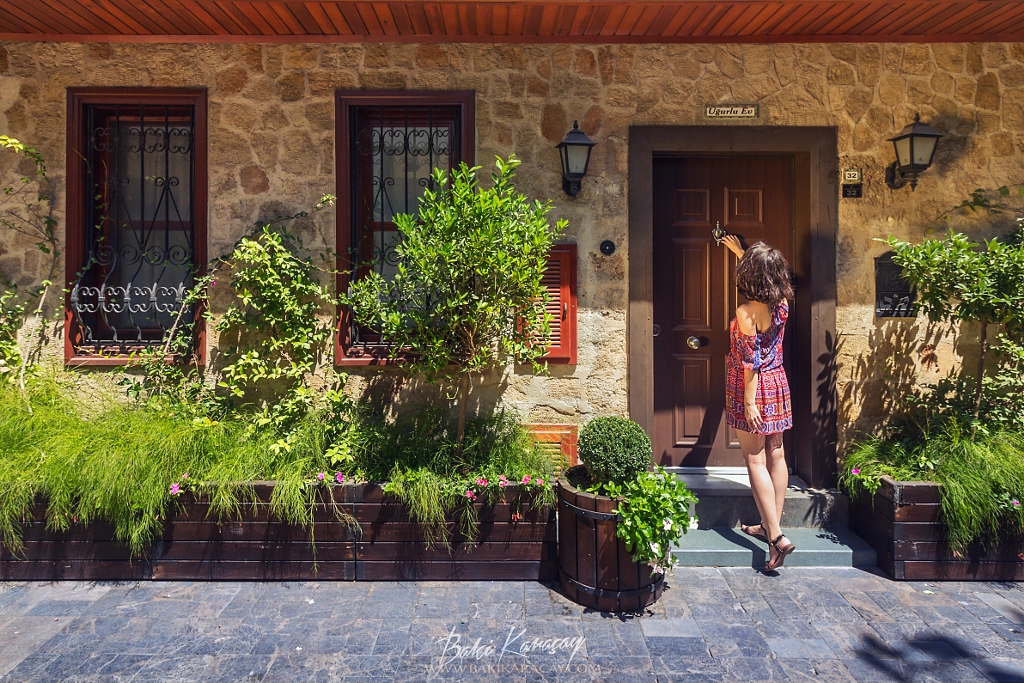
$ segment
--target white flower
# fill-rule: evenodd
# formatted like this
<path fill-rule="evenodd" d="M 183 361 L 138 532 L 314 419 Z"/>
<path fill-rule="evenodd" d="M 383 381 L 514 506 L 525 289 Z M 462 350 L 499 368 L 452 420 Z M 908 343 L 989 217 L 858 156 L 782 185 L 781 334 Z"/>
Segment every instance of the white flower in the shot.
<path fill-rule="evenodd" d="M 652 552 L 655 556 L 660 556 L 661 554 L 660 545 L 652 542 L 650 545 Z"/>
<path fill-rule="evenodd" d="M 691 516 L 690 521 L 688 528 L 691 530 L 695 530 L 698 529 L 698 518 L 695 516 Z"/>
<path fill-rule="evenodd" d="M 663 519 L 663 528 L 666 532 L 667 531 L 671 530 L 672 526 L 672 520 L 668 518 L 664 518 L 666 519 Z"/>

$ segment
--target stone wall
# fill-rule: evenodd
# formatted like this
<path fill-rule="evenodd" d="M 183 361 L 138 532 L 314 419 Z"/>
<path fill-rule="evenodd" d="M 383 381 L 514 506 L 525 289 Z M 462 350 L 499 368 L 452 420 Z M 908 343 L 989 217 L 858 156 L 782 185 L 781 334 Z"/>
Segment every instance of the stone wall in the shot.
<path fill-rule="evenodd" d="M 477 161 L 515 152 L 523 161 L 519 185 L 529 195 L 556 199 L 555 217 L 569 218 L 569 237 L 579 244 L 579 364 L 543 378 L 508 371 L 488 379 L 482 395 L 501 400 L 531 420 L 577 421 L 601 413 L 626 413 L 627 203 L 627 157 L 629 125 L 701 125 L 703 104 L 759 102 L 761 118 L 751 125 L 829 125 L 838 128 L 840 167 L 861 167 L 865 173 L 864 199 L 839 201 L 838 270 L 841 430 L 845 436 L 856 427 L 870 428 L 891 404 L 895 384 L 938 378 L 971 352 L 952 335 L 936 335 L 918 321 L 877 321 L 873 315 L 873 258 L 886 250 L 876 237 L 921 238 L 940 212 L 977 188 L 1024 181 L 1024 44 L 649 45 L 643 46 L 401 44 L 331 45 L 191 45 L 40 43 L 0 43 L 0 131 L 38 146 L 49 160 L 51 172 L 63 190 L 67 86 L 201 86 L 209 89 L 210 254 L 222 253 L 258 217 L 309 207 L 325 192 L 334 192 L 334 93 L 336 89 L 453 89 L 477 91 Z M 942 141 L 935 164 L 914 192 L 885 188 L 882 171 L 893 155 L 887 140 L 916 114 L 950 135 Z M 563 195 L 555 146 L 575 120 L 598 142 L 581 194 L 572 201 Z M 0 234 L 0 269 L 19 280 L 39 280 L 40 260 L 30 243 Z M 305 228 L 307 240 L 332 247 L 336 216 L 327 211 Z M 1005 227 L 980 223 L 965 226 L 980 237 L 995 234 Z M 621 246 L 611 258 L 599 255 L 598 244 L 608 238 Z M 0 153 L 0 178 L 14 174 L 10 155 Z"/>

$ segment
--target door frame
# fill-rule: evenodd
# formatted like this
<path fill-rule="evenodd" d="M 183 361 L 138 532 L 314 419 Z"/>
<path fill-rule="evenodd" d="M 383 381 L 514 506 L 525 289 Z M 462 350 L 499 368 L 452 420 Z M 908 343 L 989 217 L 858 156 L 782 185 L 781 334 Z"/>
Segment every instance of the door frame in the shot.
<path fill-rule="evenodd" d="M 632 126 L 629 130 L 628 261 L 629 265 L 628 348 L 628 405 L 630 417 L 650 432 L 653 427 L 654 401 L 653 288 L 653 160 L 656 155 L 703 156 L 786 156 L 794 159 L 796 243 L 793 267 L 796 275 L 796 305 L 793 318 L 793 353 L 805 362 L 796 364 L 789 383 L 798 390 L 793 391 L 793 408 L 797 426 L 793 434 L 790 462 L 794 472 L 812 487 L 829 487 L 835 485 L 837 401 L 836 384 L 836 248 L 838 224 L 838 182 L 837 130 L 832 127 L 674 126 Z"/>

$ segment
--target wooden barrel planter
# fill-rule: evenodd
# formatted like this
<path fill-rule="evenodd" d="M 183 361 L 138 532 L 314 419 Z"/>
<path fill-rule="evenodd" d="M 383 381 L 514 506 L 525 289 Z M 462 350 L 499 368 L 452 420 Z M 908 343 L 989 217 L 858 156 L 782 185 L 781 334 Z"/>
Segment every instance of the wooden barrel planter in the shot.
<path fill-rule="evenodd" d="M 558 494 L 559 556 L 559 577 L 564 594 L 578 604 L 602 611 L 617 612 L 641 610 L 659 599 L 664 588 L 664 574 L 654 574 L 648 564 L 634 562 L 623 541 L 616 537 L 617 514 L 613 511 L 618 507 L 614 498 L 583 492 L 563 478 L 559 480 Z"/>
<path fill-rule="evenodd" d="M 904 482 L 883 477 L 879 488 L 873 497 L 865 493 L 854 497 L 850 516 L 852 529 L 875 548 L 879 567 L 895 580 L 957 580 L 1024 581 L 1024 538 L 1003 538 L 995 547 L 972 546 L 960 557 L 953 556 L 947 543 L 948 529 L 940 520 L 940 485 L 934 482 Z"/>

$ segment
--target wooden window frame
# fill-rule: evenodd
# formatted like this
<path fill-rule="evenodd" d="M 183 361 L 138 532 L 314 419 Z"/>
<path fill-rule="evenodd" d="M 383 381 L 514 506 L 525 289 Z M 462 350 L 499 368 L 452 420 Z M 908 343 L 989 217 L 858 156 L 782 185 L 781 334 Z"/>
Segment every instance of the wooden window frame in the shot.
<path fill-rule="evenodd" d="M 337 209 L 336 218 L 337 292 L 347 292 L 349 283 L 352 213 L 354 209 L 354 180 L 351 176 L 352 118 L 356 107 L 449 106 L 460 106 L 459 124 L 461 131 L 460 147 L 461 161 L 472 167 L 475 162 L 475 91 L 356 91 L 338 90 L 336 94 L 336 153 L 335 157 Z M 342 305 L 338 309 L 334 359 L 335 366 L 382 366 L 400 363 L 405 360 L 401 353 L 391 358 L 389 347 L 382 345 L 356 348 L 352 343 L 349 330 L 352 317 L 350 307 Z"/>
<path fill-rule="evenodd" d="M 68 88 L 66 163 L 67 167 L 67 211 L 65 249 L 65 285 L 68 292 L 75 286 L 77 274 L 85 255 L 85 200 L 92 193 L 85 187 L 86 169 L 84 149 L 88 136 L 84 129 L 86 107 L 92 105 L 194 106 L 194 120 L 192 210 L 194 225 L 193 260 L 198 278 L 205 274 L 207 263 L 208 163 L 207 93 L 206 88 L 90 87 Z M 65 297 L 64 359 L 67 366 L 121 366 L 130 363 L 129 355 L 122 353 L 101 356 L 81 354 L 76 350 L 74 340 L 82 334 L 71 307 L 70 297 Z M 196 354 L 200 365 L 205 364 L 206 333 L 202 307 L 197 305 L 194 316 Z"/>

